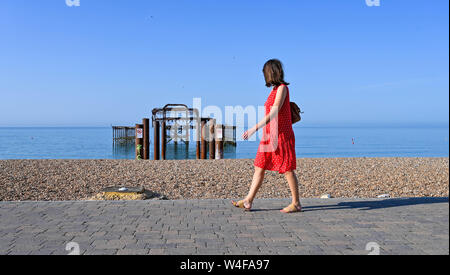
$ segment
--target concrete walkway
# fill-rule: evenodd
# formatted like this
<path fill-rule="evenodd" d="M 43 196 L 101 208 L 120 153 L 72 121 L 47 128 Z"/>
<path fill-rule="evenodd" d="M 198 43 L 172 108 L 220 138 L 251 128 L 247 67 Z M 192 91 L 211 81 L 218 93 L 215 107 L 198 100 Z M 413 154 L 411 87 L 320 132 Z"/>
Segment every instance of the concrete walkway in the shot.
<path fill-rule="evenodd" d="M 245 212 L 230 205 L 229 200 L 149 201 L 127 202 L 0 202 L 0 254 L 69 254 L 66 248 L 75 253 L 86 254 L 288 254 L 366 254 L 370 252 L 384 254 L 449 254 L 449 207 L 448 198 L 407 198 L 403 199 L 303 199 L 305 213 L 283 214 L 278 211 L 290 201 L 285 199 L 273 199 L 255 200 L 253 212 Z"/>

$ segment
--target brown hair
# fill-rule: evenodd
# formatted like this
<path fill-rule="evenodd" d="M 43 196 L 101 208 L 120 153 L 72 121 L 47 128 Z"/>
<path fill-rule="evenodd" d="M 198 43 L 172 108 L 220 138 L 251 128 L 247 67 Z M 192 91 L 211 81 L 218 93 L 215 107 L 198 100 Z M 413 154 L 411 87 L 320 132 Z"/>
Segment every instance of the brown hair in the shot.
<path fill-rule="evenodd" d="M 271 59 L 264 64 L 263 71 L 264 75 L 267 88 L 268 87 L 274 86 L 276 87 L 282 84 L 289 85 L 289 83 L 285 82 L 284 79 L 284 73 L 282 63 L 277 59 Z"/>

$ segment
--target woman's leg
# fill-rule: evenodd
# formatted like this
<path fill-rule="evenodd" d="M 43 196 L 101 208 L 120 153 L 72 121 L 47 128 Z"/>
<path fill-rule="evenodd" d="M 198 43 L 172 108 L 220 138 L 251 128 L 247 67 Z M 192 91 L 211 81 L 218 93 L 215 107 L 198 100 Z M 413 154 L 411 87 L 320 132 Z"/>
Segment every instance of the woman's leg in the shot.
<path fill-rule="evenodd" d="M 298 207 L 301 207 L 299 198 L 298 181 L 295 173 L 293 170 L 285 173 L 285 176 L 288 182 L 292 197 L 292 204 L 293 204 Z"/>
<path fill-rule="evenodd" d="M 264 169 L 260 168 L 255 166 L 255 170 L 252 181 L 250 189 L 248 194 L 246 198 L 245 197 L 245 201 L 251 205 L 258 191 L 261 186 L 264 179 L 265 171 Z"/>

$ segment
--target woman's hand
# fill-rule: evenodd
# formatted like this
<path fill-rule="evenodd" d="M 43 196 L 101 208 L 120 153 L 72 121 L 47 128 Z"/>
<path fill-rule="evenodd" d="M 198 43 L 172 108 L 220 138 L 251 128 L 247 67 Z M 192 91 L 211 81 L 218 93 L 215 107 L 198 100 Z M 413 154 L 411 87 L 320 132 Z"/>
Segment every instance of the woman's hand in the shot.
<path fill-rule="evenodd" d="M 256 131 L 256 130 L 254 127 L 250 129 L 249 130 L 244 132 L 242 136 L 243 140 L 248 140 Z"/>

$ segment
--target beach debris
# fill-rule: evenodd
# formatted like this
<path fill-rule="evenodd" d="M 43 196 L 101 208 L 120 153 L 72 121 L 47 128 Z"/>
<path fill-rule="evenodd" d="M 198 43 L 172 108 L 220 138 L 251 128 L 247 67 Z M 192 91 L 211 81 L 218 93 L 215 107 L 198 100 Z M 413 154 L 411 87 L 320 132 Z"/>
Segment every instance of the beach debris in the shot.
<path fill-rule="evenodd" d="M 322 194 L 320 198 L 323 199 L 329 199 L 333 197 L 329 194 L 323 194 L 323 196 Z"/>
<path fill-rule="evenodd" d="M 380 194 L 382 195 L 378 195 L 377 198 L 390 198 L 390 195 L 388 194 Z"/>
<path fill-rule="evenodd" d="M 139 200 L 156 199 L 163 200 L 167 199 L 166 197 L 145 189 L 141 187 L 109 187 L 104 189 L 99 193 L 87 199 L 88 200 L 111 200 L 115 201 L 122 200 Z"/>
<path fill-rule="evenodd" d="M 101 192 L 87 199 L 87 200 L 100 201 L 107 201 L 112 200 L 110 201 L 129 200 L 145 200 L 146 198 L 144 194 L 131 193 L 121 194 L 115 193 Z"/>

